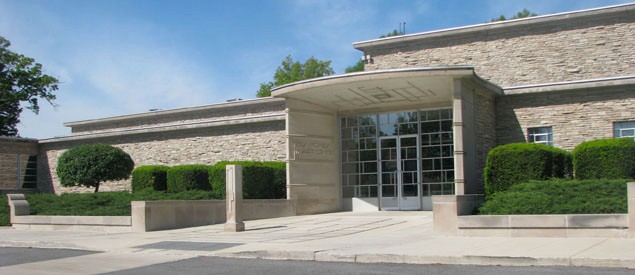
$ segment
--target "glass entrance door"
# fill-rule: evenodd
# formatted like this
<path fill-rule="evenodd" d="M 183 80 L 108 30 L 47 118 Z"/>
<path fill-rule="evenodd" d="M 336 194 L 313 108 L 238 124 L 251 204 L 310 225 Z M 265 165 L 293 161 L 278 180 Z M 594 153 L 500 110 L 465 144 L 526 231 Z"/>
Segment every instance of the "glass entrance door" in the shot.
<path fill-rule="evenodd" d="M 418 173 L 419 162 L 418 159 L 418 144 L 416 135 L 408 135 L 404 136 L 380 137 L 380 208 L 383 210 L 420 210 L 420 189 Z"/>

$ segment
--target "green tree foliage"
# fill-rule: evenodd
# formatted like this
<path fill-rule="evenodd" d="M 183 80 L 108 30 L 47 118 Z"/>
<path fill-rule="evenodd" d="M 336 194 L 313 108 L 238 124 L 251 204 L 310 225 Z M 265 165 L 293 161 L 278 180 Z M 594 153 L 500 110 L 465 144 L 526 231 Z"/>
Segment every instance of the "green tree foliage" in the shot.
<path fill-rule="evenodd" d="M 628 178 L 635 179 L 635 141 L 631 138 L 612 138 L 610 139 L 602 139 L 584 142 L 577 146 L 573 152 L 573 160 L 575 175 L 576 179 L 615 179 Z"/>
<path fill-rule="evenodd" d="M 359 60 L 355 65 L 347 67 L 345 70 L 346 73 L 361 72 L 365 70 L 365 64 L 363 60 Z"/>
<path fill-rule="evenodd" d="M 494 18 L 490 20 L 490 22 L 494 22 L 501 21 L 517 19 L 530 17 L 537 16 L 537 14 L 525 8 L 521 11 L 518 12 L 510 18 L 506 18 L 504 15 L 500 15 L 498 18 Z"/>
<path fill-rule="evenodd" d="M 36 63 L 33 59 L 9 50 L 10 42 L 0 35 L 0 136 L 17 136 L 18 132 L 16 126 L 20 122 L 19 117 L 22 111 L 21 102 L 27 103 L 26 108 L 32 110 L 36 115 L 39 111 L 39 99 L 43 99 L 51 103 L 55 98 L 53 92 L 57 90 L 59 81 L 53 77 L 42 73 L 42 64 Z"/>
<path fill-rule="evenodd" d="M 276 87 L 286 84 L 298 81 L 335 74 L 331 66 L 331 61 L 322 61 L 312 57 L 308 59 L 303 63 L 298 61 L 294 61 L 291 55 L 288 55 L 282 63 L 277 69 L 274 75 L 272 82 L 261 83 L 258 91 L 257 92 L 257 97 L 266 97 L 271 95 L 271 90 Z"/>
<path fill-rule="evenodd" d="M 406 34 L 402 31 L 399 31 L 395 29 L 395 30 L 384 35 L 382 35 L 378 38 L 384 38 L 396 36 L 402 35 Z"/>
<path fill-rule="evenodd" d="M 101 144 L 89 144 L 73 148 L 63 153 L 58 161 L 56 172 L 62 186 L 76 186 L 95 187 L 95 193 L 99 192 L 99 186 L 101 182 L 112 180 L 119 180 L 128 179 L 134 167 L 134 162 L 127 153 L 120 149 L 109 145 Z"/>

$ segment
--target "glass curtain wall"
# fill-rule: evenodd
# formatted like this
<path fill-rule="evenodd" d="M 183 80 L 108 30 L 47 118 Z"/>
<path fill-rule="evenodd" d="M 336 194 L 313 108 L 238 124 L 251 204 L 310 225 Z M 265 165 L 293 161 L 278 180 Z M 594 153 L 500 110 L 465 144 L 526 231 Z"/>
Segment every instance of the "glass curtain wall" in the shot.
<path fill-rule="evenodd" d="M 418 157 L 415 152 L 416 148 L 405 148 L 407 156 L 416 156 L 419 163 L 416 168 L 409 165 L 417 162 L 409 161 L 407 165 L 404 176 L 421 186 L 421 196 L 449 194 L 454 194 L 454 168 L 452 122 L 452 109 L 438 109 L 404 112 L 361 115 L 341 117 L 340 121 L 341 141 L 341 161 L 342 193 L 344 198 L 356 197 L 361 198 L 373 198 L 379 196 L 380 168 L 380 148 L 378 142 L 381 138 L 391 136 L 416 136 L 420 145 Z"/>

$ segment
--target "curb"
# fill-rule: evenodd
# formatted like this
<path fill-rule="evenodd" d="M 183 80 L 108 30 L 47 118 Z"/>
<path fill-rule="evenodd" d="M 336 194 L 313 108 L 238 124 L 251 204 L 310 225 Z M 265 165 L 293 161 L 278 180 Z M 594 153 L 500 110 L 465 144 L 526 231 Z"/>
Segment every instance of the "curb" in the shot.
<path fill-rule="evenodd" d="M 494 265 L 507 266 L 560 266 L 583 267 L 624 268 L 635 269 L 635 260 L 617 259 L 566 258 L 548 258 L 526 257 L 498 256 L 465 255 L 457 256 L 435 256 L 413 255 L 383 254 L 359 254 L 338 252 L 320 251 L 247 251 L 232 253 L 225 253 L 215 254 L 214 256 L 230 258 L 244 258 L 274 260 L 286 260 L 332 262 L 370 263 L 411 264 L 435 264 L 458 265 L 481 265 L 490 266 Z"/>

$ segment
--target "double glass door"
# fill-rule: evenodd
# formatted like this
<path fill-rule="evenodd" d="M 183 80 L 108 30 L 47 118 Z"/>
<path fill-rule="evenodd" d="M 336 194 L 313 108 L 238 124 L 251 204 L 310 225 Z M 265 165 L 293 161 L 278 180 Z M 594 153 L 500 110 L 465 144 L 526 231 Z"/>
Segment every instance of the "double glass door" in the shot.
<path fill-rule="evenodd" d="M 419 197 L 420 191 L 418 167 L 419 167 L 419 149 L 417 135 L 403 135 L 399 136 L 380 137 L 380 144 L 380 209 L 385 210 L 419 210 L 421 201 Z"/>

